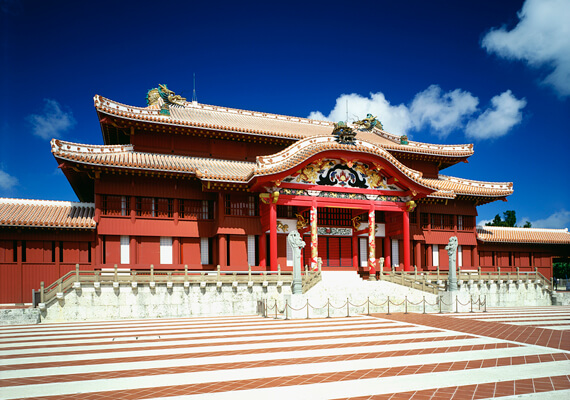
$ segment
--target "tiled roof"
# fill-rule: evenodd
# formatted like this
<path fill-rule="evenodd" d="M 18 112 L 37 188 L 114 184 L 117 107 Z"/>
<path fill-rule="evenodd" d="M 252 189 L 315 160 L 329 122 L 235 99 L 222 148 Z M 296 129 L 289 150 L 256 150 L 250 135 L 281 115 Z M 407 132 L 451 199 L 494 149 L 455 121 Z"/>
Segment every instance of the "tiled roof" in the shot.
<path fill-rule="evenodd" d="M 438 179 L 428 178 L 424 178 L 424 180 L 439 188 L 438 192 L 432 193 L 429 197 L 442 197 L 446 198 L 450 192 L 455 194 L 455 196 L 460 195 L 476 196 L 495 197 L 502 197 L 507 196 L 513 193 L 513 186 L 512 182 L 492 182 L 478 181 L 460 178 L 458 178 L 439 174 Z"/>
<path fill-rule="evenodd" d="M 95 228 L 96 224 L 93 218 L 95 208 L 93 203 L 86 203 L 59 201 L 35 200 L 31 200 L 4 198 L 0 198 L 0 226 L 57 228 L 76 228 L 91 229 Z"/>
<path fill-rule="evenodd" d="M 238 132 L 256 135 L 287 138 L 301 140 L 309 137 L 322 136 L 330 136 L 334 127 L 334 123 L 327 121 L 321 121 L 295 117 L 201 104 L 196 102 L 186 102 L 184 106 L 170 106 L 170 116 L 160 114 L 160 107 L 137 107 L 125 105 L 97 95 L 94 98 L 95 107 L 99 112 L 120 117 L 129 120 L 146 121 L 165 125 L 182 126 L 211 129 L 232 132 Z M 411 141 L 406 145 L 401 145 L 399 136 L 375 128 L 372 132 L 358 132 L 358 138 L 390 150 L 402 152 L 435 155 L 450 157 L 469 157 L 474 153 L 472 144 L 451 145 L 431 144 Z"/>
<path fill-rule="evenodd" d="M 151 153 L 135 152 L 132 145 L 120 145 L 108 146 L 76 144 L 55 139 L 51 140 L 52 152 L 55 157 L 84 164 L 105 167 L 114 167 L 161 172 L 184 173 L 192 174 L 205 181 L 248 182 L 255 176 L 269 175 L 293 168 L 308 158 L 324 150 L 338 150 L 373 154 L 384 159 L 416 183 L 435 191 L 428 197 L 445 198 L 454 198 L 458 195 L 466 195 L 490 197 L 503 197 L 512 194 L 512 184 L 474 181 L 440 175 L 439 179 L 423 178 L 421 172 L 408 168 L 383 148 L 362 140 L 356 140 L 356 146 L 337 143 L 333 136 L 320 136 L 299 141 L 282 151 L 273 155 L 258 157 L 257 162 L 249 162 Z"/>
<path fill-rule="evenodd" d="M 132 145 L 103 145 L 86 145 L 73 143 L 52 139 L 51 143 L 52 151 L 55 157 L 84 164 L 108 167 L 119 167 L 129 169 L 138 169 L 160 172 L 188 173 L 193 174 L 202 179 L 225 181 L 247 181 L 251 175 L 255 163 L 251 162 L 227 160 L 141 152 L 135 152 Z"/>
<path fill-rule="evenodd" d="M 567 229 L 552 229 L 530 228 L 501 227 L 489 226 L 477 226 L 477 234 L 478 240 L 485 242 L 508 243 L 532 243 L 555 244 L 570 244 L 570 234 Z"/>

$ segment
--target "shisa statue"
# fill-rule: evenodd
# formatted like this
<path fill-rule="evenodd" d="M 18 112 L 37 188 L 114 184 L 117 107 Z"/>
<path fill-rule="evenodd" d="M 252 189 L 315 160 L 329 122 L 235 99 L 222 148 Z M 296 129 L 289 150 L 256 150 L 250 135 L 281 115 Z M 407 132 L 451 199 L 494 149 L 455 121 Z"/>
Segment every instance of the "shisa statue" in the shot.
<path fill-rule="evenodd" d="M 293 262 L 293 275 L 292 294 L 302 294 L 301 263 L 301 249 L 305 247 L 305 243 L 297 230 L 293 230 L 288 234 L 287 239 L 288 245 L 292 248 Z"/>
<path fill-rule="evenodd" d="M 449 291 L 457 291 L 458 289 L 457 285 L 456 268 L 456 259 L 458 243 L 458 240 L 456 236 L 451 236 L 449 242 L 445 248 L 447 250 L 449 258 L 449 274 L 448 281 Z"/>

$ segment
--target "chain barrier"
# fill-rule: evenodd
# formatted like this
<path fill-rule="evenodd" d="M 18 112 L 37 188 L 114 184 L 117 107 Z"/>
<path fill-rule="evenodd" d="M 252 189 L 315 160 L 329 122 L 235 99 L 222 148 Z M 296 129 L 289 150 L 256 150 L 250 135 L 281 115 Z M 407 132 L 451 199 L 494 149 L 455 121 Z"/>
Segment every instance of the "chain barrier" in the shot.
<path fill-rule="evenodd" d="M 388 295 L 386 300 L 379 304 L 372 302 L 369 297 L 361 304 L 357 304 L 351 303 L 349 298 L 341 305 L 337 307 L 331 303 L 330 298 L 327 299 L 327 303 L 321 307 L 316 307 L 310 304 L 307 298 L 305 305 L 298 308 L 293 307 L 289 304 L 289 300 L 286 300 L 282 312 L 279 308 L 277 299 L 274 299 L 273 304 L 269 304 L 267 299 L 264 299 L 260 309 L 262 316 L 266 318 L 272 315 L 274 319 L 278 319 L 280 314 L 283 315 L 286 320 L 290 319 L 289 312 L 299 312 L 306 309 L 306 319 L 310 319 L 310 310 L 323 310 L 326 306 L 327 312 L 326 318 L 331 318 L 331 308 L 334 310 L 340 310 L 346 307 L 346 317 L 350 317 L 350 307 L 357 308 L 362 308 L 366 307 L 366 315 L 371 315 L 369 307 L 382 308 L 386 305 L 386 315 L 391 315 L 390 310 L 390 305 L 398 307 L 404 306 L 404 314 L 408 314 L 408 305 L 414 306 L 420 308 L 422 314 L 427 314 L 426 307 L 428 306 L 438 309 L 438 313 L 443 313 L 442 306 L 450 306 L 454 303 L 446 303 L 441 296 L 437 297 L 435 303 L 430 303 L 423 295 L 422 300 L 416 302 L 412 302 L 405 296 L 401 302 L 392 301 Z M 487 312 L 486 308 L 487 304 L 485 295 L 483 300 L 480 295 L 477 299 L 470 295 L 470 300 L 464 303 L 459 300 L 457 296 L 455 298 L 455 313 L 459 313 L 459 306 L 463 307 L 470 306 L 470 313 L 474 313 L 474 306 L 478 307 L 479 311 Z"/>

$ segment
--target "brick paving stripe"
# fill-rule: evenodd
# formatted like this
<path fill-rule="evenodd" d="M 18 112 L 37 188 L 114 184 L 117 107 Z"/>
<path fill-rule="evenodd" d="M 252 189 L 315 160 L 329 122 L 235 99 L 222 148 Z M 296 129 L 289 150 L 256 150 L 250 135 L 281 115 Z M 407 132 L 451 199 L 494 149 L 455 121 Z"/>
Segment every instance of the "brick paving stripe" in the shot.
<path fill-rule="evenodd" d="M 486 313 L 466 314 L 400 314 L 302 320 L 283 320 L 253 316 L 240 317 L 165 319 L 66 323 L 0 327 L 0 399 L 189 399 L 193 398 L 224 399 L 310 398 L 315 399 L 471 399 L 516 396 L 531 399 L 546 393 L 551 398 L 570 398 L 570 356 L 567 330 L 529 325 L 510 325 L 514 322 L 555 321 L 554 326 L 565 326 L 562 320 L 570 315 L 570 307 L 491 309 Z"/>

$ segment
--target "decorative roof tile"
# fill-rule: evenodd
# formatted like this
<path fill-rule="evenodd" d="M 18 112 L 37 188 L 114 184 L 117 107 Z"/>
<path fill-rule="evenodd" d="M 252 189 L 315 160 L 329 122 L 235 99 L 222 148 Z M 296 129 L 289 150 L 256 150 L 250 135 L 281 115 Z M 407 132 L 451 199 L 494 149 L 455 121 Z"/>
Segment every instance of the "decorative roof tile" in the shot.
<path fill-rule="evenodd" d="M 531 228 L 501 227 L 489 226 L 476 226 L 478 240 L 485 242 L 498 243 L 531 243 L 554 244 L 570 244 L 570 234 L 567 229 L 553 229 Z"/>
<path fill-rule="evenodd" d="M 95 207 L 93 203 L 86 203 L 59 201 L 35 200 L 0 198 L 0 226 L 29 227 L 56 228 L 71 228 L 94 229 L 96 224 L 93 218 Z"/>
<path fill-rule="evenodd" d="M 118 116 L 125 119 L 155 122 L 164 125 L 193 127 L 245 133 L 255 135 L 285 138 L 300 140 L 311 137 L 320 136 L 330 136 L 334 128 L 333 122 L 236 109 L 202 104 L 195 102 L 185 102 L 183 106 L 170 106 L 170 115 L 160 115 L 160 107 L 137 107 L 125 105 L 97 95 L 93 98 L 97 111 L 105 114 Z M 400 136 L 375 128 L 370 131 L 358 131 L 358 138 L 390 150 L 402 152 L 434 155 L 463 158 L 473 155 L 473 144 L 452 145 L 432 144 L 410 141 L 405 145 L 400 145 Z"/>

